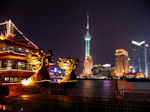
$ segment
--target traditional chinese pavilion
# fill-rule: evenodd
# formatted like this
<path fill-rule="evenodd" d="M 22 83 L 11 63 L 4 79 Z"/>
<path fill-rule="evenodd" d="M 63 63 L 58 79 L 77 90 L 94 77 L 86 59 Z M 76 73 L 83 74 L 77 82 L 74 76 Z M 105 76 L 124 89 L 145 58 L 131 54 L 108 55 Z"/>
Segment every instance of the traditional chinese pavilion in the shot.
<path fill-rule="evenodd" d="M 38 47 L 24 36 L 22 32 L 19 30 L 18 29 L 15 25 L 11 20 L 10 20 L 2 23 L 0 23 L 0 27 L 2 26 L 5 27 L 3 31 L 1 31 L 1 27 L 0 30 L 0 34 L 1 32 L 0 39 L 0 82 L 18 82 L 25 78 L 27 78 L 34 74 L 35 73 L 32 69 L 32 65 L 30 65 L 27 61 L 26 54 L 28 51 L 27 49 L 31 50 L 30 49 L 34 50 L 38 49 Z M 20 36 L 18 37 L 15 33 L 16 30 Z"/>

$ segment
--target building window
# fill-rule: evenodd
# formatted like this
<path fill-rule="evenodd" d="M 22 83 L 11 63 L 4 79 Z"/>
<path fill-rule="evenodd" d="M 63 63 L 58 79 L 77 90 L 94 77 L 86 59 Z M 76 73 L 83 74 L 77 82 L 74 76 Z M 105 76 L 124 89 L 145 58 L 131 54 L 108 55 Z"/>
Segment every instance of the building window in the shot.
<path fill-rule="evenodd" d="M 26 63 L 24 62 L 18 62 L 18 69 L 23 70 L 27 69 L 26 68 Z"/>
<path fill-rule="evenodd" d="M 5 81 L 9 81 L 9 77 L 5 77 L 4 79 Z"/>
<path fill-rule="evenodd" d="M 16 69 L 17 68 L 17 64 L 16 60 L 13 60 L 12 65 L 12 69 Z"/>
<path fill-rule="evenodd" d="M 32 70 L 32 65 L 30 64 L 26 64 L 26 69 L 28 70 Z"/>
<path fill-rule="evenodd" d="M 15 48 L 12 46 L 7 46 L 7 50 L 10 51 L 15 51 Z"/>
<path fill-rule="evenodd" d="M 10 77 L 10 82 L 13 82 L 14 81 L 13 77 Z"/>
<path fill-rule="evenodd" d="M 2 69 L 6 69 L 7 63 L 6 64 L 6 59 L 2 59 Z"/>
<path fill-rule="evenodd" d="M 25 53 L 25 49 L 23 48 L 17 48 L 17 52 L 21 53 Z"/>
<path fill-rule="evenodd" d="M 18 82 L 19 80 L 19 78 L 18 77 L 14 77 L 14 82 Z"/>
<path fill-rule="evenodd" d="M 2 46 L 1 49 L 2 51 L 6 51 L 6 46 Z"/>
<path fill-rule="evenodd" d="M 0 60 L 0 70 L 2 67 L 2 60 Z"/>
<path fill-rule="evenodd" d="M 8 60 L 7 64 L 7 68 L 8 70 L 12 69 L 12 65 L 14 65 L 14 60 Z"/>

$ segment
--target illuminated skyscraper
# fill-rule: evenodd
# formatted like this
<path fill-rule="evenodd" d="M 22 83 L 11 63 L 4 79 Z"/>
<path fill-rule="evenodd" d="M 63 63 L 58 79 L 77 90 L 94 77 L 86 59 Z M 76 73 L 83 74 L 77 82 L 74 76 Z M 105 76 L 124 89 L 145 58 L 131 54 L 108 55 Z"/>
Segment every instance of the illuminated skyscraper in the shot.
<path fill-rule="evenodd" d="M 91 73 L 93 67 L 93 63 L 92 56 L 90 54 L 90 45 L 91 35 L 89 33 L 89 16 L 87 13 L 87 22 L 86 29 L 86 33 L 84 37 L 85 43 L 85 56 L 84 67 L 83 74 L 80 75 L 83 76 L 89 76 L 93 73 Z"/>
<path fill-rule="evenodd" d="M 128 73 L 129 68 L 128 63 L 128 52 L 126 50 L 122 49 L 117 49 L 115 55 L 116 56 L 115 59 L 115 68 L 116 76 L 121 77 L 125 74 Z"/>
<path fill-rule="evenodd" d="M 142 72 L 144 73 L 146 78 L 148 77 L 148 73 L 149 69 L 148 71 L 149 61 L 149 57 L 148 59 L 149 55 L 149 50 L 147 42 L 143 41 L 139 42 L 140 41 L 132 41 L 132 52 L 130 53 L 131 57 L 130 65 L 133 66 L 133 70 L 132 68 L 131 72 Z"/>
<path fill-rule="evenodd" d="M 90 57 L 90 45 L 91 35 L 89 33 L 89 15 L 87 13 L 87 20 L 86 33 L 84 37 L 85 41 L 85 58 L 86 60 L 89 55 Z"/>

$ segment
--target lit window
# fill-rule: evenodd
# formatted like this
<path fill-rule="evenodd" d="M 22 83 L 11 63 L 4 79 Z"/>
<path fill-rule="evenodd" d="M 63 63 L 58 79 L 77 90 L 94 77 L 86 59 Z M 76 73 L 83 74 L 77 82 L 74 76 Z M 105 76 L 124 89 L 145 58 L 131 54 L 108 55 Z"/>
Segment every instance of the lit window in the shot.
<path fill-rule="evenodd" d="M 18 77 L 14 77 L 14 82 L 18 82 L 19 80 L 19 78 Z"/>
<path fill-rule="evenodd" d="M 31 64 L 26 64 L 26 69 L 28 70 L 32 70 L 32 68 L 33 68 Z"/>
<path fill-rule="evenodd" d="M 12 65 L 14 64 L 14 60 L 8 60 L 7 68 L 8 70 L 12 69 Z"/>
<path fill-rule="evenodd" d="M 26 68 L 26 63 L 24 62 L 18 62 L 18 69 L 25 70 Z"/>
<path fill-rule="evenodd" d="M 4 51 L 6 50 L 6 46 L 2 46 L 1 48 L 3 52 Z"/>
<path fill-rule="evenodd" d="M 7 46 L 7 50 L 11 51 L 15 51 L 15 48 L 12 46 Z"/>
<path fill-rule="evenodd" d="M 4 79 L 5 81 L 9 81 L 9 77 L 5 77 Z"/>
<path fill-rule="evenodd" d="M 17 48 L 17 51 L 20 53 L 25 53 L 25 49 L 23 48 Z"/>
<path fill-rule="evenodd" d="M 13 77 L 10 77 L 10 82 L 13 82 Z"/>

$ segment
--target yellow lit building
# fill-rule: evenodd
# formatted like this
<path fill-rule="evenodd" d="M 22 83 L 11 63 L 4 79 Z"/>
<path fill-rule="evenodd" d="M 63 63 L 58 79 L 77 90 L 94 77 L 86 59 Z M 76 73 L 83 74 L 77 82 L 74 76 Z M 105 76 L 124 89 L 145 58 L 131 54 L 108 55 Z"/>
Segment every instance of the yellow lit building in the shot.
<path fill-rule="evenodd" d="M 115 72 L 117 77 L 121 77 L 128 73 L 129 69 L 128 62 L 128 52 L 126 50 L 122 49 L 117 49 L 115 53 Z"/>
<path fill-rule="evenodd" d="M 91 76 L 92 72 L 91 74 L 93 66 L 93 61 L 91 56 L 88 56 L 84 63 L 84 74 L 90 74 Z"/>

